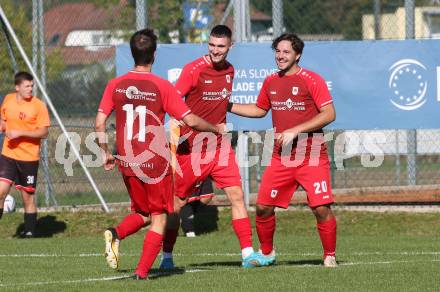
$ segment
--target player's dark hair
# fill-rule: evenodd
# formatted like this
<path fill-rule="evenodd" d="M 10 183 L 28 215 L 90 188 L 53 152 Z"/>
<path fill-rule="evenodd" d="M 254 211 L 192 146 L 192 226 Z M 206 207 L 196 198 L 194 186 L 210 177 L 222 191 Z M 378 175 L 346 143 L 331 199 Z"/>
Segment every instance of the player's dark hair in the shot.
<path fill-rule="evenodd" d="M 34 78 L 33 77 L 30 73 L 23 71 L 16 73 L 14 77 L 14 83 L 15 85 L 19 85 L 24 81 L 33 81 Z"/>
<path fill-rule="evenodd" d="M 210 35 L 211 36 L 219 38 L 226 37 L 230 39 L 232 38 L 232 32 L 230 28 L 224 25 L 216 25 L 216 26 L 212 28 Z"/>
<path fill-rule="evenodd" d="M 156 50 L 157 46 L 157 37 L 151 29 L 144 29 L 134 33 L 130 40 L 130 44 L 131 52 L 136 66 L 137 65 L 143 65 L 152 64 L 154 60 L 154 54 Z"/>
<path fill-rule="evenodd" d="M 298 54 L 302 54 L 304 46 L 304 43 L 296 34 L 292 33 L 285 33 L 274 39 L 271 46 L 273 50 L 276 50 L 278 45 L 281 41 L 288 41 L 292 44 L 292 49 Z M 299 60 L 299 58 L 297 62 L 298 64 Z"/>

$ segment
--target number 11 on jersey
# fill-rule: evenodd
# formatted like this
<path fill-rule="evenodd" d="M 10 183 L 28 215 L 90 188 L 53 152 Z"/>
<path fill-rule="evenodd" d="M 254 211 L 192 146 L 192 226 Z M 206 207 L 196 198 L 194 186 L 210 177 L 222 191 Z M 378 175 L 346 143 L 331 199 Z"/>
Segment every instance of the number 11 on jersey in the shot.
<path fill-rule="evenodd" d="M 136 112 L 138 117 L 139 117 L 139 131 L 137 136 L 139 142 L 145 142 L 146 130 L 146 117 L 147 109 L 144 105 L 134 108 L 133 104 L 126 104 L 121 108 L 127 113 L 126 116 L 126 122 L 125 122 L 127 133 L 127 140 L 131 141 L 133 138 L 133 127 L 135 116 L 134 117 L 134 112 Z"/>

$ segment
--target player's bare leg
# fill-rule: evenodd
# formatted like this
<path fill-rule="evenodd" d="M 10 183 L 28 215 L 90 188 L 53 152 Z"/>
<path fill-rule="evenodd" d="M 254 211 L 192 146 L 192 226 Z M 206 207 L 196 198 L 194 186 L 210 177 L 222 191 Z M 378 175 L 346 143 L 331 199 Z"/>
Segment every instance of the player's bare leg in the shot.
<path fill-rule="evenodd" d="M 122 222 L 115 228 L 109 228 L 104 232 L 105 248 L 105 255 L 108 266 L 113 269 L 118 269 L 120 262 L 119 249 L 120 241 L 131 234 L 135 233 L 143 227 L 148 226 L 151 222 L 151 216 L 145 216 L 139 213 L 133 212 L 124 218 Z"/>
<path fill-rule="evenodd" d="M 26 238 L 30 238 L 35 236 L 35 231 L 37 219 L 37 209 L 35 199 L 35 195 L 25 191 L 26 190 L 21 190 L 21 194 L 23 202 L 25 214 L 24 212 L 24 230 L 21 234 L 22 237 Z"/>
<path fill-rule="evenodd" d="M 256 204 L 256 228 L 260 244 L 260 252 L 266 257 L 268 266 L 274 264 L 276 260 L 275 255 L 275 251 L 273 243 L 273 240 L 276 227 L 275 208 L 274 206 Z"/>
<path fill-rule="evenodd" d="M 249 217 L 248 216 L 244 200 L 244 194 L 241 187 L 237 186 L 230 186 L 232 187 L 227 187 L 223 189 L 225 192 L 231 204 L 232 218 L 234 220 L 245 218 Z"/>
<path fill-rule="evenodd" d="M 33 194 L 31 194 L 23 190 L 21 190 L 21 193 L 23 201 L 25 213 L 36 213 L 37 211 L 37 209 L 35 201 L 35 195 Z"/>
<path fill-rule="evenodd" d="M 8 182 L 4 181 L 0 181 L 0 219 L 1 219 L 3 212 L 3 208 L 5 199 L 10 190 L 11 184 Z"/>
<path fill-rule="evenodd" d="M 249 217 L 245 205 L 244 198 L 244 194 L 240 186 L 232 186 L 230 187 L 226 187 L 222 190 L 224 190 L 231 204 L 232 218 L 232 226 L 237 237 L 239 241 L 242 253 L 242 267 L 249 268 L 256 267 L 265 265 L 264 259 L 260 253 L 255 253 L 252 244 L 252 229 Z"/>
<path fill-rule="evenodd" d="M 163 250 L 162 257 L 160 265 L 160 269 L 164 269 L 168 270 L 170 269 L 174 269 L 174 265 L 172 253 L 177 238 L 178 232 L 180 225 L 180 212 L 183 206 L 185 206 L 187 202 L 187 199 L 182 199 L 174 195 L 174 212 L 168 215 L 166 228 L 163 245 Z"/>
<path fill-rule="evenodd" d="M 324 252 L 324 267 L 337 267 L 336 256 L 335 258 L 336 240 L 336 226 L 337 226 L 335 217 L 329 205 L 322 205 L 324 206 L 319 206 L 312 209 L 317 221 L 317 228 L 319 233 L 323 248 Z"/>

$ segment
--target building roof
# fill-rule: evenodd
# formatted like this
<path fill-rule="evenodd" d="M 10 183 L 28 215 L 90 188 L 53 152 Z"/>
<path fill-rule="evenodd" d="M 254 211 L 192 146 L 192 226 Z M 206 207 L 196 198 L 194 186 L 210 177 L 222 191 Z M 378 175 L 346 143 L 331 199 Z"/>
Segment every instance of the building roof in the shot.
<path fill-rule="evenodd" d="M 88 50 L 83 47 L 68 47 L 64 46 L 66 39 L 70 32 L 77 30 L 110 30 L 112 18 L 120 12 L 120 6 L 108 9 L 97 7 L 91 3 L 68 3 L 56 6 L 44 13 L 45 33 L 45 37 L 49 51 L 55 48 L 59 48 L 64 60 L 67 65 L 83 65 L 103 61 L 113 57 L 115 52 L 114 48 L 104 48 L 92 51 Z"/>

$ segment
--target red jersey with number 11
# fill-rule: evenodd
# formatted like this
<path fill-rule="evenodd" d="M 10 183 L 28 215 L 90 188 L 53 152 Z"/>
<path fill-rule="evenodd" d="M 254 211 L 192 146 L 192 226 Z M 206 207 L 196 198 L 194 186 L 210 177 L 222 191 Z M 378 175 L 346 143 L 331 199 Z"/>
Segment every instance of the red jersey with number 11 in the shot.
<path fill-rule="evenodd" d="M 134 176 L 150 178 L 156 178 L 171 173 L 170 164 L 170 155 L 164 127 L 164 118 L 167 113 L 179 120 L 191 112 L 183 101 L 175 88 L 167 81 L 151 73 L 136 71 L 130 71 L 129 73 L 111 80 L 108 84 L 103 95 L 98 111 L 108 115 L 114 110 L 116 114 L 116 132 L 117 152 L 119 160 L 119 169 L 126 176 Z"/>

